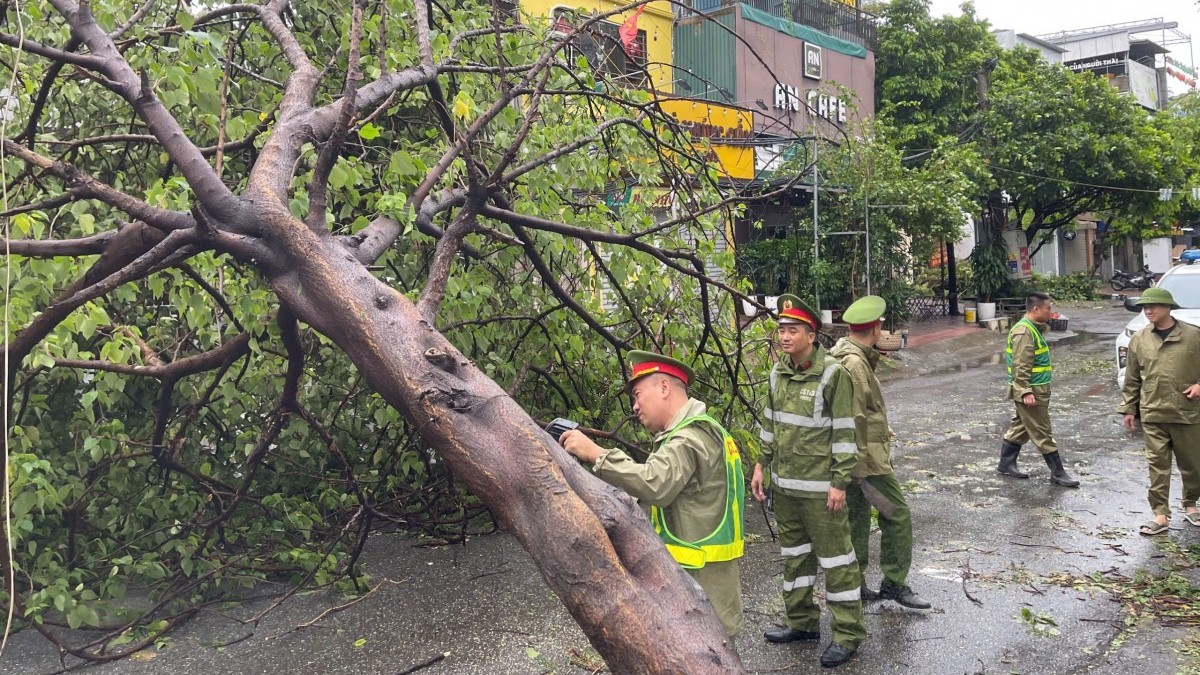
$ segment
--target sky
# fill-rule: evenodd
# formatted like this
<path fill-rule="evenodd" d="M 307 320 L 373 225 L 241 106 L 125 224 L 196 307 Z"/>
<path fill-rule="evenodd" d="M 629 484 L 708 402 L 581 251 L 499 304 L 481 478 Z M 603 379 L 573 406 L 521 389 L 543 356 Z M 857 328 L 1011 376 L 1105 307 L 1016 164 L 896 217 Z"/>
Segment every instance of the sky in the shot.
<path fill-rule="evenodd" d="M 988 20 L 994 29 L 1012 29 L 1020 33 L 1035 35 L 1157 18 L 1178 22 L 1178 30 L 1192 38 L 1192 44 L 1169 45 L 1173 58 L 1185 64 L 1196 66 L 1200 59 L 1200 8 L 1194 0 L 973 0 L 977 16 Z M 960 6 L 964 0 L 931 0 L 931 13 L 935 16 L 961 13 Z M 1175 85 L 1184 86 L 1172 77 L 1167 79 Z M 1171 86 L 1172 94 L 1181 93 L 1176 86 Z"/>

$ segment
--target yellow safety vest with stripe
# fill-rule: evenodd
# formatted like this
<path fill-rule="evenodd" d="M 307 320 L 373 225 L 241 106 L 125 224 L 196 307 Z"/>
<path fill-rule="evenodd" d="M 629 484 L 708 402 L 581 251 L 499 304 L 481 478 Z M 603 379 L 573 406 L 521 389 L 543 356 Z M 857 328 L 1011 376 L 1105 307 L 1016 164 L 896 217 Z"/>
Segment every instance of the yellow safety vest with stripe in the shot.
<path fill-rule="evenodd" d="M 1033 365 L 1029 384 L 1033 386 L 1050 385 L 1052 377 L 1052 365 L 1048 345 L 1035 325 L 1023 316 L 1017 325 L 1024 323 L 1028 328 L 1035 345 Z M 1012 332 L 1010 331 L 1007 339 L 1006 352 L 1006 361 L 1009 383 L 1012 384 L 1014 380 L 1013 361 L 1013 347 Z"/>
<path fill-rule="evenodd" d="M 722 520 L 712 533 L 695 542 L 688 542 L 677 538 L 670 531 L 666 523 L 663 508 L 651 506 L 651 520 L 657 533 L 674 559 L 685 569 L 699 569 L 709 562 L 718 562 L 731 560 L 741 557 L 744 551 L 742 508 L 745 500 L 744 477 L 740 453 L 733 438 L 715 419 L 708 415 L 702 415 L 687 418 L 671 429 L 663 440 L 664 443 L 686 426 L 696 422 L 707 422 L 718 430 L 723 440 L 726 481 L 726 504 Z"/>

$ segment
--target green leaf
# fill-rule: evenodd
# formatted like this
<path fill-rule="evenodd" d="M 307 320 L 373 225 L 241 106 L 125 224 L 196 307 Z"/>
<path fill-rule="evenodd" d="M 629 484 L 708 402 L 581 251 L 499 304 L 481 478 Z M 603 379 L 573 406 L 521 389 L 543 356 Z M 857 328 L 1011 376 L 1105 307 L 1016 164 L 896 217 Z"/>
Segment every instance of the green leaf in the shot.
<path fill-rule="evenodd" d="M 360 138 L 363 140 L 368 141 L 378 138 L 381 132 L 381 128 L 372 123 L 366 123 L 360 128 L 358 133 Z"/>

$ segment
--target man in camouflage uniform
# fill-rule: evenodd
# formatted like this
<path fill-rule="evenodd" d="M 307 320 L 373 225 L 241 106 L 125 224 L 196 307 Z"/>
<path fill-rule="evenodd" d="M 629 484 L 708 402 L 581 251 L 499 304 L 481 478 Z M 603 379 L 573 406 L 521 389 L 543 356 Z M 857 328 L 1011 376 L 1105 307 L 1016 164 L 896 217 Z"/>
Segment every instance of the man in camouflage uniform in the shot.
<path fill-rule="evenodd" d="M 852 303 L 843 314 L 843 319 L 849 326 L 849 337 L 841 338 L 830 352 L 848 372 L 854 386 L 854 413 L 858 451 L 858 460 L 853 474 L 854 481 L 847 491 L 851 536 L 856 556 L 864 578 L 868 564 L 872 505 L 868 498 L 885 501 L 878 520 L 881 532 L 880 567 L 883 577 L 878 593 L 864 586 L 863 593 L 865 599 L 884 598 L 914 609 L 929 609 L 932 605 L 915 594 L 906 583 L 911 564 L 913 536 L 911 514 L 890 462 L 891 430 L 888 423 L 886 408 L 875 370 L 880 355 L 875 347 L 881 335 L 881 320 L 887 306 L 883 298 L 870 294 Z"/>
<path fill-rule="evenodd" d="M 770 373 L 769 406 L 762 414 L 762 453 L 754 468 L 751 486 L 755 499 L 764 501 L 764 466 L 769 467 L 784 566 L 783 587 L 786 626 L 764 633 L 768 642 L 818 641 L 820 613 L 812 595 L 818 567 L 825 569 L 827 605 L 832 616 L 832 641 L 821 655 L 821 664 L 829 668 L 848 661 L 867 636 L 861 604 L 861 574 L 850 538 L 845 496 L 857 458 L 853 412 L 853 384 L 845 370 L 814 340 L 821 324 L 815 312 L 794 295 L 782 295 L 778 301 L 778 342 L 783 355 Z"/>
<path fill-rule="evenodd" d="M 1034 292 L 1027 295 L 1027 312 L 1009 331 L 1006 348 L 1006 361 L 1009 381 L 1008 396 L 1015 404 L 1015 411 L 1010 428 L 1003 438 L 1000 458 L 997 469 L 999 473 L 1022 479 L 1029 479 L 1029 474 L 1021 472 L 1016 465 L 1022 444 L 1031 440 L 1041 453 L 1051 472 L 1051 482 L 1066 487 L 1078 487 L 1079 483 L 1066 472 L 1052 434 L 1049 407 L 1051 391 L 1052 368 L 1048 344 L 1044 338 L 1052 312 L 1052 302 L 1049 294 Z"/>
<path fill-rule="evenodd" d="M 643 426 L 655 434 L 656 447 L 645 463 L 638 463 L 620 449 L 602 449 L 578 429 L 564 432 L 559 441 L 568 452 L 592 465 L 593 472 L 604 481 L 623 490 L 651 509 L 651 520 L 670 553 L 700 585 L 729 636 L 738 635 L 744 622 L 740 590 L 739 560 L 743 553 L 744 476 L 739 451 L 727 431 L 714 419 L 707 415 L 705 404 L 688 396 L 687 385 L 695 379 L 691 368 L 676 359 L 640 350 L 629 353 L 631 375 L 627 390 L 633 399 L 633 411 Z"/>
<path fill-rule="evenodd" d="M 1170 292 L 1161 288 L 1150 288 L 1137 300 L 1150 323 L 1134 335 L 1128 347 L 1122 406 L 1118 410 L 1123 413 L 1125 426 L 1133 431 L 1140 420 L 1145 439 L 1145 454 L 1149 467 L 1149 486 L 1148 499 L 1155 518 L 1141 526 L 1140 534 L 1156 535 L 1167 532 L 1170 512 L 1168 507 L 1172 454 L 1178 465 L 1183 485 L 1184 516 L 1191 525 L 1200 527 L 1200 510 L 1196 507 L 1200 496 L 1200 328 L 1175 320 L 1170 311 L 1179 307 Z"/>

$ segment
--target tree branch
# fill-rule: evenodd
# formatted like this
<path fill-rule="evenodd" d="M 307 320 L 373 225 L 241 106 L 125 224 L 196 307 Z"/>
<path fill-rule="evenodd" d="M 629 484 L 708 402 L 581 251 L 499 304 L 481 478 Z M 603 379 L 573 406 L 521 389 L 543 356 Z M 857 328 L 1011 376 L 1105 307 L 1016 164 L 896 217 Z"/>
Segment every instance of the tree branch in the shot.
<path fill-rule="evenodd" d="M 117 40 L 145 17 L 156 3 L 156 0 L 146 0 L 129 18 L 109 34 L 110 39 Z"/>
<path fill-rule="evenodd" d="M 537 270 L 542 281 L 559 300 L 578 316 L 595 332 L 616 348 L 622 352 L 633 349 L 629 343 L 617 337 L 602 325 L 565 290 L 558 281 L 557 276 L 546 264 L 536 247 L 533 240 L 521 225 L 509 221 L 508 225 L 522 242 L 527 257 Z"/>
<path fill-rule="evenodd" d="M 99 254 L 103 252 L 108 243 L 118 234 L 118 230 L 110 230 L 84 238 L 60 240 L 0 240 L 0 256 L 6 249 L 10 254 L 33 258 L 49 258 L 65 256 L 75 257 Z"/>
<path fill-rule="evenodd" d="M 56 9 L 65 17 L 74 35 L 83 40 L 95 57 L 103 61 L 102 71 L 118 84 L 118 91 L 131 105 L 177 166 L 206 210 L 215 215 L 222 221 L 236 221 L 239 202 L 219 178 L 195 145 L 189 139 L 178 122 L 154 95 L 146 78 L 140 78 L 116 48 L 112 40 L 95 21 L 88 5 L 78 5 L 72 0 L 50 0 Z"/>
<path fill-rule="evenodd" d="M 453 221 L 437 244 L 426 284 L 421 293 L 416 306 L 417 311 L 430 325 L 434 325 L 438 307 L 444 295 L 447 282 L 452 270 L 452 262 L 464 237 L 472 231 L 476 225 L 474 213 L 469 209 L 463 209 Z"/>
<path fill-rule="evenodd" d="M 161 209 L 113 188 L 68 164 L 45 157 L 7 139 L 0 139 L 5 152 L 64 181 L 72 193 L 80 197 L 94 197 L 157 229 L 168 231 L 173 231 L 191 228 L 196 224 L 189 214 Z"/>
<path fill-rule="evenodd" d="M 141 376 L 162 379 L 176 380 L 198 373 L 217 369 L 249 353 L 250 333 L 241 333 L 218 347 L 197 355 L 158 365 L 146 365 L 124 364 L 101 360 L 55 359 L 55 365 L 59 367 L 110 372 L 134 376 Z"/>
<path fill-rule="evenodd" d="M 326 203 L 328 187 L 328 177 L 338 159 L 354 114 L 356 93 L 362 76 L 360 67 L 363 7 L 364 0 L 354 0 L 352 12 L 352 25 L 349 40 L 349 53 L 340 113 L 333 130 L 329 137 L 321 147 L 309 186 L 309 210 L 305 221 L 309 228 L 318 231 L 325 231 Z"/>
<path fill-rule="evenodd" d="M 26 327 L 14 336 L 8 347 L 10 361 L 18 363 L 47 335 L 78 306 L 64 302 L 82 290 L 124 268 L 163 241 L 164 235 L 160 231 L 140 223 L 135 223 L 122 228 L 84 275 L 60 294 L 50 306 L 35 316 Z"/>
<path fill-rule="evenodd" d="M 25 37 L 20 37 L 5 33 L 0 33 L 0 43 L 50 60 L 57 63 L 70 64 L 91 71 L 103 73 L 106 61 L 93 55 L 86 55 L 47 46 L 31 40 Z"/>

